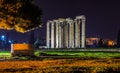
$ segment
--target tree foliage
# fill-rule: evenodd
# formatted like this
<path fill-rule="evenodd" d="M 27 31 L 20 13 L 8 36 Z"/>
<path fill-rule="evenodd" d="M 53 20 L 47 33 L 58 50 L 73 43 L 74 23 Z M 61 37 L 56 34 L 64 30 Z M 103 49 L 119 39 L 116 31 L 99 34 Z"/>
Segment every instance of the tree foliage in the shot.
<path fill-rule="evenodd" d="M 29 43 L 29 44 L 33 44 L 33 46 L 35 41 L 34 36 L 34 30 L 32 30 L 30 34 Z"/>
<path fill-rule="evenodd" d="M 0 29 L 5 29 L 9 30 L 14 29 L 20 32 L 26 32 L 28 30 L 35 28 L 39 26 L 41 26 L 41 9 L 35 5 L 34 6 L 33 0 L 0 0 Z"/>

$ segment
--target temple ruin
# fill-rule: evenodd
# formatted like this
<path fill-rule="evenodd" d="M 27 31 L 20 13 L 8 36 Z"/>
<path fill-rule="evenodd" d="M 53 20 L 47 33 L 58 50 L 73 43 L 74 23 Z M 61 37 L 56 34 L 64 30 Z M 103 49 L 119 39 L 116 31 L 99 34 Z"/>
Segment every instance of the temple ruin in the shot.
<path fill-rule="evenodd" d="M 86 19 L 84 15 L 80 15 L 82 16 L 76 16 L 76 17 L 75 19 L 67 18 L 66 19 L 60 18 L 56 20 L 56 19 L 51 21 L 50 19 L 47 23 L 47 29 L 46 33 L 47 32 L 46 36 L 46 40 L 47 48 L 85 48 L 85 23 Z"/>

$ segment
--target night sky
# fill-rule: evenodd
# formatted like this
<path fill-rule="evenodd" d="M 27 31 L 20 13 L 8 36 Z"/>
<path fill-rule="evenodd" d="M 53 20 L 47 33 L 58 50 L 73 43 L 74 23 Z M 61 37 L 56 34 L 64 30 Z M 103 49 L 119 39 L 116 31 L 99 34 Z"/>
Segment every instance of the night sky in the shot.
<path fill-rule="evenodd" d="M 94 37 L 98 36 L 105 39 L 105 38 L 112 39 L 116 40 L 117 36 L 118 29 L 120 29 L 120 4 L 119 0 L 88 0 L 35 0 L 36 5 L 37 5 L 42 9 L 43 13 L 42 17 L 43 27 L 38 30 L 35 31 L 37 37 L 39 35 L 45 39 L 46 31 L 45 32 L 46 28 L 45 27 L 47 20 L 50 20 L 60 18 L 65 18 L 70 17 L 74 19 L 76 16 L 81 15 L 85 15 L 86 17 L 86 37 Z M 12 39 L 21 39 L 22 42 L 28 39 L 27 37 L 25 40 L 23 40 L 24 38 L 29 36 L 29 33 L 25 33 L 25 34 L 18 33 L 14 31 L 9 31 L 10 37 Z M 0 34 L 4 33 L 7 31 L 0 30 Z"/>
<path fill-rule="evenodd" d="M 43 9 L 43 21 L 46 23 L 47 20 L 55 19 L 61 17 L 65 18 L 68 17 L 75 18 L 75 16 L 80 15 L 85 15 L 86 17 L 86 33 L 87 37 L 90 37 L 94 36 L 92 37 L 98 36 L 102 38 L 116 39 L 117 35 L 117 32 L 120 27 L 120 4 L 119 0 L 36 0 L 36 4 Z"/>

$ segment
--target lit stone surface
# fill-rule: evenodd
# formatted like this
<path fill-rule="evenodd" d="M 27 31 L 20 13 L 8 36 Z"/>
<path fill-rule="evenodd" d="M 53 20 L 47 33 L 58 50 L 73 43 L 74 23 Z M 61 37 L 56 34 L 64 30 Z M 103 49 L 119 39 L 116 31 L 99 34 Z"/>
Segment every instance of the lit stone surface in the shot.
<path fill-rule="evenodd" d="M 76 48 L 80 48 L 80 20 L 79 19 L 75 19 L 75 46 Z"/>
<path fill-rule="evenodd" d="M 59 47 L 60 49 L 62 45 L 61 42 L 61 30 L 60 21 L 59 24 L 59 28 L 58 26 L 59 30 L 59 33 L 58 31 L 59 36 L 58 40 L 59 42 Z"/>
<path fill-rule="evenodd" d="M 54 48 L 54 42 L 55 40 L 54 33 L 55 35 L 54 30 L 54 24 L 51 20 L 51 48 Z"/>
<path fill-rule="evenodd" d="M 55 34 L 56 32 L 56 39 L 55 48 L 58 48 L 59 42 L 58 40 L 59 36 L 59 31 L 58 26 L 59 28 L 58 21 L 59 20 L 54 20 L 56 30 Z"/>
<path fill-rule="evenodd" d="M 85 19 L 83 19 L 82 22 L 82 38 L 81 41 L 82 39 L 81 48 L 85 48 Z M 84 18 L 85 18 L 85 17 L 84 16 Z"/>
<path fill-rule="evenodd" d="M 69 26 L 69 31 L 68 29 L 69 33 L 69 48 L 74 48 L 74 24 L 72 19 L 69 18 L 65 20 L 67 21 Z"/>
<path fill-rule="evenodd" d="M 48 20 L 47 24 L 47 28 L 46 32 L 47 30 L 46 38 L 47 48 L 51 47 L 50 46 L 50 32 L 49 34 L 50 28 L 50 24 Z"/>
<path fill-rule="evenodd" d="M 64 32 L 64 48 L 68 48 L 69 47 L 68 43 L 69 41 L 67 40 L 69 40 L 68 36 L 69 38 L 68 31 L 68 25 L 66 21 L 65 20 Z"/>
<path fill-rule="evenodd" d="M 30 56 L 34 56 L 34 46 L 31 44 L 11 44 L 11 52 L 12 56 L 25 56 L 23 55 Z"/>

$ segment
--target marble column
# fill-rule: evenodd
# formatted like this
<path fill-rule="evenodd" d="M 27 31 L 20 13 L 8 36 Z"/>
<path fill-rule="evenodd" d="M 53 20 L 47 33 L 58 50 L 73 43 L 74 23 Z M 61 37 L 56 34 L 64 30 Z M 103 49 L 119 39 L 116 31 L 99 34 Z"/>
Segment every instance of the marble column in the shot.
<path fill-rule="evenodd" d="M 59 28 L 58 30 L 59 27 L 58 20 L 54 20 L 55 25 L 56 29 L 55 32 L 56 30 L 55 34 L 56 32 L 56 36 L 55 40 L 56 38 L 55 48 L 58 48 L 59 44 L 59 39 L 58 41 L 59 37 Z"/>
<path fill-rule="evenodd" d="M 47 48 L 50 48 L 50 24 L 48 20 L 47 24 L 47 28 L 46 32 L 47 32 L 46 36 L 46 40 Z"/>
<path fill-rule="evenodd" d="M 81 48 L 85 48 L 85 19 L 86 21 L 85 16 L 82 16 L 82 33 L 81 37 L 82 35 L 81 42 Z"/>
<path fill-rule="evenodd" d="M 61 26 L 59 21 L 58 26 L 58 31 L 59 29 L 58 34 L 58 38 L 59 36 L 58 41 L 58 45 L 59 43 L 58 47 L 61 48 L 62 44 L 61 43 Z"/>
<path fill-rule="evenodd" d="M 64 26 L 63 22 L 64 21 L 60 22 L 61 28 L 61 48 L 65 47 L 64 46 L 64 31 L 63 30 Z"/>
<path fill-rule="evenodd" d="M 79 17 L 76 17 L 75 22 L 75 48 L 80 48 L 80 21 Z"/>
<path fill-rule="evenodd" d="M 71 33 L 71 47 L 74 48 L 74 24 L 73 20 L 70 21 L 71 27 L 70 26 Z"/>
<path fill-rule="evenodd" d="M 68 36 L 69 38 L 68 31 L 68 25 L 66 21 L 64 23 L 64 48 L 68 48 L 68 41 L 69 43 L 68 39 L 69 41 Z"/>
<path fill-rule="evenodd" d="M 66 20 L 69 26 L 69 48 L 74 48 L 74 24 L 72 19 L 68 18 Z"/>
<path fill-rule="evenodd" d="M 51 23 L 51 48 L 54 48 L 54 24 L 52 20 Z"/>

